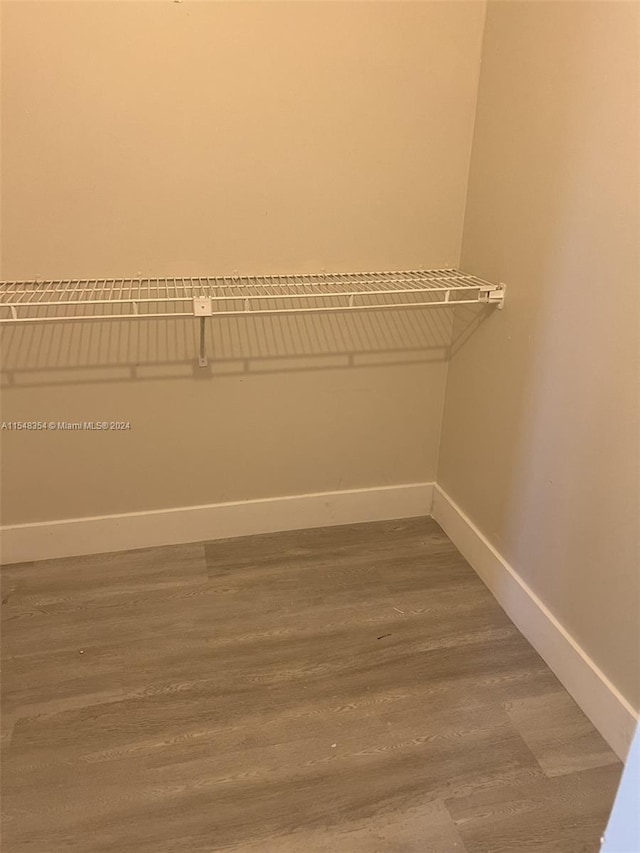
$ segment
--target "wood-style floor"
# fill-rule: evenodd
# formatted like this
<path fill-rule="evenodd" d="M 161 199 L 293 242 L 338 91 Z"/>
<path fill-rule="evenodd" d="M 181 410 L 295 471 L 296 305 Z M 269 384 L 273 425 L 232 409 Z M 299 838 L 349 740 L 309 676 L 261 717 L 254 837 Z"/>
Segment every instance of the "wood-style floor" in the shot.
<path fill-rule="evenodd" d="M 621 771 L 620 763 L 537 654 L 522 637 L 435 522 L 428 519 L 410 519 L 17 565 L 3 569 L 2 607 L 3 621 L 3 853 L 202 853 L 219 850 L 276 853 L 585 853 L 597 851 Z"/>

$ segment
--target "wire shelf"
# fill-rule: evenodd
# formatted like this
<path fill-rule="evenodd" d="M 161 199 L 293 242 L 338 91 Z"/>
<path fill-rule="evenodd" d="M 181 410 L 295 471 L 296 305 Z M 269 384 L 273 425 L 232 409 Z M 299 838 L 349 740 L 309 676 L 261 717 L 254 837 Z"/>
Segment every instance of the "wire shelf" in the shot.
<path fill-rule="evenodd" d="M 454 269 L 353 273 L 334 273 L 240 277 L 233 276 L 211 277 L 32 281 L 0 282 L 0 322 L 9 324 L 120 319 L 156 319 L 164 317 L 196 317 L 253 314 L 276 314 L 421 308 L 487 302 L 502 306 L 505 288 Z"/>

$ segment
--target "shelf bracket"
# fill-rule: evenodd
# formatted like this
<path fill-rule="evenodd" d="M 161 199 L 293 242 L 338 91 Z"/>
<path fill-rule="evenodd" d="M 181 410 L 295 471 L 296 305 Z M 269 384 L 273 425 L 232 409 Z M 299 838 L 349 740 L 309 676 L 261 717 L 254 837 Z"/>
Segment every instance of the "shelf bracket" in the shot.
<path fill-rule="evenodd" d="M 195 316 L 200 318 L 200 329 L 199 352 L 198 365 L 205 368 L 208 364 L 206 352 L 206 342 L 205 338 L 206 328 L 206 323 L 205 318 L 213 313 L 212 299 L 208 297 L 194 297 L 193 302 L 194 317 Z"/>
<path fill-rule="evenodd" d="M 479 302 L 486 303 L 493 305 L 499 309 L 503 309 L 504 305 L 506 286 L 503 282 L 490 288 L 480 290 L 479 295 Z"/>

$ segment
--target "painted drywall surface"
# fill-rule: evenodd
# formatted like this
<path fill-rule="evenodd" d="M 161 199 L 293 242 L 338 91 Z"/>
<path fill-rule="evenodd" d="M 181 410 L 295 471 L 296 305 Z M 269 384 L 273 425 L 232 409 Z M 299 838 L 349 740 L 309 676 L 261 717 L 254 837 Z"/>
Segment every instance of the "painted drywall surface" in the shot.
<path fill-rule="evenodd" d="M 638 522 L 638 129 L 637 4 L 623 3 L 516 3 L 492 3 L 488 5 L 463 247 L 463 265 L 477 274 L 507 282 L 507 307 L 479 324 L 450 362 L 438 478 L 440 484 L 466 512 L 636 709 L 640 707 L 640 674 Z M 469 315 L 459 321 L 469 328 Z"/>
<path fill-rule="evenodd" d="M 436 267 L 458 263 L 477 86 L 484 6 L 477 3 L 3 3 L 3 278 L 255 273 Z M 126 421 L 132 429 L 113 433 L 51 431 L 2 433 L 2 521 L 7 524 L 429 480 L 435 476 L 451 318 L 447 311 L 211 321 L 207 330 L 211 368 L 197 369 L 197 328 L 191 321 L 121 322 L 4 329 L 2 419 L 6 421 Z"/>
<path fill-rule="evenodd" d="M 455 263 L 459 256 L 484 7 L 475 3 L 446 4 L 260 3 L 19 3 L 4 3 L 3 278 L 74 277 L 256 273 L 392 268 Z"/>

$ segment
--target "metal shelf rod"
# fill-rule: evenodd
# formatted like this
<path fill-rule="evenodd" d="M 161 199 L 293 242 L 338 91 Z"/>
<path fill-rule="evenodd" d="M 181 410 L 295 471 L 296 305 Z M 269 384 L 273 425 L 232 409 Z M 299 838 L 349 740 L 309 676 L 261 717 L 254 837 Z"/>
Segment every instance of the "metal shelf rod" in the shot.
<path fill-rule="evenodd" d="M 221 317 L 230 316 L 249 316 L 283 314 L 298 314 L 379 310 L 388 310 L 407 309 L 425 307 L 454 307 L 458 305 L 480 304 L 478 299 L 465 300 L 401 303 L 388 303 L 376 305 L 353 305 L 271 309 L 213 311 L 205 316 Z M 16 319 L 6 320 L 0 322 L 23 323 L 64 322 L 73 321 L 139 319 L 166 319 L 186 317 L 194 318 L 193 312 L 183 312 L 141 313 L 61 316 L 57 317 L 20 317 Z"/>
<path fill-rule="evenodd" d="M 371 296 L 403 294 L 444 293 L 447 298 L 450 294 L 451 290 L 421 289 L 397 289 L 395 290 L 353 291 L 314 293 L 301 293 L 234 295 L 219 295 L 207 297 L 217 301 L 251 301 L 285 299 L 327 299 L 344 297 Z M 156 297 L 147 297 L 103 299 L 80 300 L 76 299 L 68 300 L 52 300 L 33 302 L 14 301 L 6 304 L 17 307 L 23 307 L 37 305 L 38 307 L 68 305 L 93 305 L 138 303 L 167 304 L 192 301 L 193 297 L 183 296 L 166 298 Z M 480 289 L 477 285 L 474 289 Z"/>

